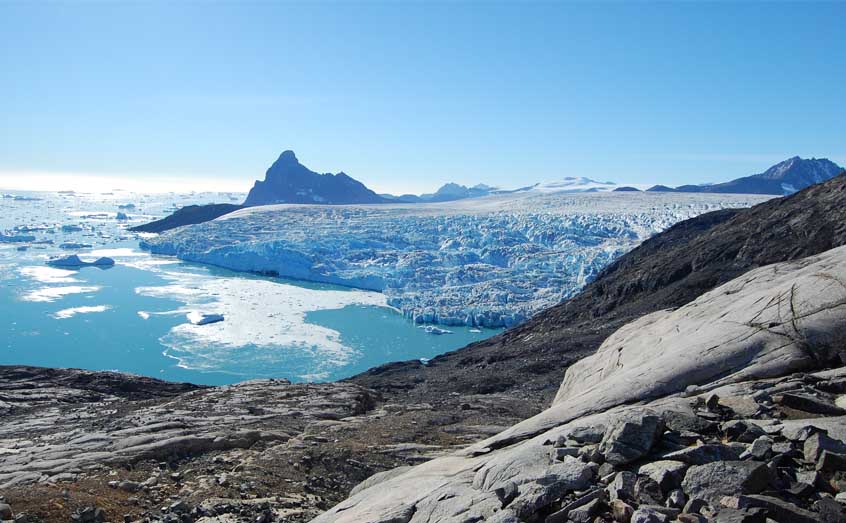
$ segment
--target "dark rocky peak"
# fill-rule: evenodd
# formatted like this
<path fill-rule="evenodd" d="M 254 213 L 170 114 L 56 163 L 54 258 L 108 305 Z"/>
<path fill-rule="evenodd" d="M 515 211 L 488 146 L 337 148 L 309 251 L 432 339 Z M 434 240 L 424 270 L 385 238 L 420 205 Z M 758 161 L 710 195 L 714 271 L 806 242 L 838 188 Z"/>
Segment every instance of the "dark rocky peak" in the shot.
<path fill-rule="evenodd" d="M 256 182 L 243 205 L 250 206 L 287 203 L 302 204 L 351 204 L 384 203 L 388 200 L 378 195 L 363 184 L 342 172 L 336 174 L 326 173 L 322 174 L 312 171 L 300 163 L 293 151 L 285 150 L 266 172 L 265 180 Z"/>

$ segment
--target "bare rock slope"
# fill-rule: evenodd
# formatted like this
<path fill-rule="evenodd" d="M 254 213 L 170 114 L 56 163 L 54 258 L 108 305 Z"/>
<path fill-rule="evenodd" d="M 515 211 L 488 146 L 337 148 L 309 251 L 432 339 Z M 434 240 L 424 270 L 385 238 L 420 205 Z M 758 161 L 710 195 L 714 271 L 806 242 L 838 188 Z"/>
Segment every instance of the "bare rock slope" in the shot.
<path fill-rule="evenodd" d="M 459 453 L 425 463 L 362 490 L 318 518 L 314 522 L 395 523 L 497 521 L 593 521 L 596 516 L 610 522 L 614 510 L 639 512 L 635 521 L 667 521 L 685 510 L 686 501 L 697 501 L 685 512 L 719 518 L 735 511 L 758 509 L 779 521 L 816 521 L 827 508 L 820 487 L 826 484 L 835 493 L 846 491 L 839 467 L 846 458 L 842 439 L 844 368 L 803 377 L 796 374 L 844 364 L 846 352 L 846 246 L 819 255 L 754 270 L 711 291 L 675 311 L 658 311 L 622 327 L 602 344 L 598 351 L 569 368 L 551 408 Z M 799 473 L 817 473 L 813 482 L 799 481 Z M 822 432 L 835 426 L 833 438 Z M 822 390 L 809 386 L 826 381 Z"/>

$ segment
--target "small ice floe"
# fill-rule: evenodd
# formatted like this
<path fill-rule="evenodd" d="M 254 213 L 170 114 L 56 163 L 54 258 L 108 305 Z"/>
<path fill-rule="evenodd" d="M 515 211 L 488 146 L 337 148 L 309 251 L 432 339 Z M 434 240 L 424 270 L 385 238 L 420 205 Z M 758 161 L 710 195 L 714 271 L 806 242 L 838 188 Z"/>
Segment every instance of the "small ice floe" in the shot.
<path fill-rule="evenodd" d="M 63 267 L 78 268 L 91 266 L 100 267 L 110 267 L 115 265 L 115 261 L 111 258 L 107 257 L 100 257 L 93 261 L 87 261 L 83 260 L 77 255 L 71 255 L 69 256 L 51 259 L 46 262 L 49 266 L 58 267 Z"/>
<path fill-rule="evenodd" d="M 483 332 L 479 329 L 475 328 L 471 328 L 470 330 L 469 328 L 469 332 L 474 333 L 479 333 Z"/>
<path fill-rule="evenodd" d="M 35 236 L 29 235 L 21 235 L 19 234 L 7 235 L 0 232 L 0 243 L 15 243 L 30 242 L 35 240 Z"/>
<path fill-rule="evenodd" d="M 62 225 L 61 228 L 62 232 L 79 232 L 83 230 L 82 226 L 71 224 L 65 224 L 67 225 Z"/>
<path fill-rule="evenodd" d="M 440 328 L 435 326 L 430 325 L 424 327 L 424 332 L 435 335 L 451 334 L 452 331 Z"/>
<path fill-rule="evenodd" d="M 121 211 L 120 211 L 116 213 L 116 220 L 121 221 L 125 221 L 129 219 L 128 215 L 125 213 Z"/>
<path fill-rule="evenodd" d="M 224 321 L 225 317 L 221 314 L 211 313 L 202 313 L 194 311 L 188 314 L 187 317 L 190 322 L 195 325 L 205 325 Z"/>
<path fill-rule="evenodd" d="M 59 245 L 60 248 L 69 250 L 76 249 L 85 249 L 93 247 L 91 244 L 77 243 L 71 242 L 67 242 Z"/>
<path fill-rule="evenodd" d="M 64 309 L 53 314 L 53 317 L 57 319 L 67 319 L 79 314 L 85 314 L 108 311 L 111 307 L 107 305 L 99 305 L 97 306 L 86 306 Z"/>

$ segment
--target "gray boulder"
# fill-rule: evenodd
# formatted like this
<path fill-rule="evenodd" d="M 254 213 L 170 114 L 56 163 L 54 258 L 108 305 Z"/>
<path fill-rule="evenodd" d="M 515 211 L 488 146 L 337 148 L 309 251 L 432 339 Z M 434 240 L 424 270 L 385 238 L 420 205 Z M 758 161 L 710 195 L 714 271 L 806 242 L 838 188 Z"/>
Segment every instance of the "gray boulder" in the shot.
<path fill-rule="evenodd" d="M 633 512 L 631 523 L 666 523 L 670 521 L 666 515 L 652 508 L 641 508 Z"/>
<path fill-rule="evenodd" d="M 614 465 L 623 465 L 633 462 L 647 454 L 659 439 L 664 427 L 662 419 L 654 415 L 646 415 L 641 417 L 626 417 L 616 420 L 606 431 L 600 444 L 600 450 L 606 461 Z"/>
<path fill-rule="evenodd" d="M 731 495 L 759 493 L 766 488 L 769 482 L 769 471 L 766 465 L 758 462 L 746 461 L 721 461 L 692 467 L 688 469 L 682 484 L 682 488 L 689 497 L 702 499 L 714 506 L 718 505 L 722 497 Z"/>
<path fill-rule="evenodd" d="M 664 493 L 668 493 L 680 485 L 688 465 L 680 461 L 666 460 L 661 460 L 643 465 L 638 469 L 638 474 L 649 477 L 657 483 Z"/>
<path fill-rule="evenodd" d="M 825 432 L 815 432 L 805 440 L 803 451 L 804 450 L 805 461 L 815 463 L 824 450 L 838 454 L 846 454 L 846 444 L 843 442 L 830 437 Z"/>
<path fill-rule="evenodd" d="M 630 501 L 634 499 L 634 491 L 637 479 L 637 477 L 634 473 L 627 471 L 620 471 L 614 478 L 607 488 L 610 500 L 621 499 L 625 501 Z"/>

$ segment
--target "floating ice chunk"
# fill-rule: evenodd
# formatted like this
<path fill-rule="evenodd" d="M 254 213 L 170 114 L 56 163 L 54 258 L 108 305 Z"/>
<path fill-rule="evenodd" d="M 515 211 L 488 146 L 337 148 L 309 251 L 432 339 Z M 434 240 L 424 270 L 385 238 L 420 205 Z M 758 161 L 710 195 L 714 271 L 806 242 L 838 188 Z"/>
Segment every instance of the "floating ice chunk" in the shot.
<path fill-rule="evenodd" d="M 66 224 L 61 227 L 62 232 L 79 232 L 83 230 L 82 226 L 70 224 Z"/>
<path fill-rule="evenodd" d="M 225 317 L 221 314 L 213 313 L 202 313 L 194 311 L 187 315 L 190 322 L 195 325 L 205 325 L 219 322 L 224 321 Z"/>
<path fill-rule="evenodd" d="M 80 259 L 78 255 L 71 255 L 64 257 L 51 259 L 46 262 L 49 265 L 56 267 L 69 267 L 78 268 L 91 266 L 102 267 L 110 267 L 116 263 L 112 258 L 106 257 L 100 257 L 93 261 L 85 261 Z"/>
<path fill-rule="evenodd" d="M 35 240 L 35 236 L 23 234 L 19 234 L 7 235 L 0 232 L 0 243 L 17 243 L 30 242 Z"/>
<path fill-rule="evenodd" d="M 431 334 L 436 335 L 451 334 L 452 331 L 440 328 L 432 325 L 427 326 L 423 327 L 425 332 Z"/>
<path fill-rule="evenodd" d="M 53 317 L 57 319 L 67 319 L 79 314 L 85 314 L 90 313 L 103 312 L 110 309 L 111 307 L 107 305 L 100 305 L 96 306 L 85 306 L 63 309 L 53 314 Z"/>
<path fill-rule="evenodd" d="M 116 220 L 123 221 L 125 221 L 129 219 L 128 215 L 126 213 L 118 211 L 116 215 Z"/>
<path fill-rule="evenodd" d="M 59 245 L 60 248 L 69 250 L 90 248 L 93 246 L 90 244 L 70 242 L 66 242 Z"/>

